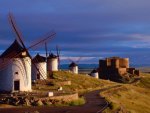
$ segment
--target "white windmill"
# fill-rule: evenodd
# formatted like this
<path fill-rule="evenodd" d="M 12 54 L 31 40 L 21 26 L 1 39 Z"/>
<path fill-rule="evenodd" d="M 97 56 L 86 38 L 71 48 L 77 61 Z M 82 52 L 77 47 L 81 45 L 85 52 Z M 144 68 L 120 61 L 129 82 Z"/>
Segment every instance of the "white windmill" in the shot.
<path fill-rule="evenodd" d="M 6 61 L 9 62 L 9 65 L 6 66 L 1 70 L 0 75 L 1 73 L 0 80 L 0 90 L 5 91 L 31 91 L 31 60 L 26 51 L 24 51 L 23 47 L 19 44 L 17 40 L 15 40 L 11 46 L 2 54 L 0 58 L 2 60 L 0 61 L 5 63 Z"/>
<path fill-rule="evenodd" d="M 93 69 L 90 74 L 91 76 L 98 79 L 99 77 L 99 75 L 97 69 Z"/>
<path fill-rule="evenodd" d="M 52 74 L 52 72 L 58 71 L 60 66 L 60 48 L 59 50 L 58 46 L 56 46 L 57 54 L 58 55 L 56 55 L 52 53 L 51 52 L 47 58 L 47 69 L 50 74 Z M 46 53 L 47 53 L 47 52 L 46 51 Z"/>
<path fill-rule="evenodd" d="M 40 56 L 42 55 L 37 54 L 32 60 L 32 80 L 37 80 L 38 79 L 42 80 L 43 79 L 47 79 L 47 68 L 46 57 Z M 35 68 L 34 63 L 36 65 L 37 69 Z M 40 74 L 39 72 L 40 70 Z"/>
<path fill-rule="evenodd" d="M 31 60 L 32 58 L 28 51 L 28 50 L 37 45 L 41 43 L 46 41 L 47 39 L 52 38 L 55 36 L 55 33 L 53 33 L 49 36 L 43 39 L 38 42 L 27 48 L 26 47 L 22 39 L 22 37 L 20 33 L 17 28 L 12 16 L 12 14 L 9 14 L 10 24 L 11 24 L 14 31 L 17 37 L 18 41 L 16 39 L 14 42 L 0 57 L 0 64 L 1 62 L 0 71 L 0 90 L 3 91 L 7 91 L 11 92 L 18 91 L 31 91 Z M 33 64 L 37 70 L 38 70 L 34 62 Z M 42 75 L 40 71 L 38 71 L 40 75 Z"/>
<path fill-rule="evenodd" d="M 83 57 L 79 57 L 76 61 L 71 60 L 73 59 L 68 58 L 71 62 L 71 64 L 69 66 L 69 70 L 73 73 L 78 74 L 78 65 L 77 64 L 81 59 Z"/>

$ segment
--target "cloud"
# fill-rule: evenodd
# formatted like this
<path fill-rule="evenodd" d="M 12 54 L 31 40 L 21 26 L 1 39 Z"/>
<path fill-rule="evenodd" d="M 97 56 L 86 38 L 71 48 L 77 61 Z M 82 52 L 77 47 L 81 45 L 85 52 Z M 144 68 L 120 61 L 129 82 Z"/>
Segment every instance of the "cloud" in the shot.
<path fill-rule="evenodd" d="M 63 57 L 68 56 L 76 57 L 81 56 L 89 58 L 94 57 L 93 59 L 87 59 L 91 62 L 94 61 L 96 62 L 99 57 L 117 56 L 129 56 L 132 60 L 136 61 L 136 59 L 133 55 L 140 56 L 138 60 L 142 63 L 142 55 L 147 56 L 144 62 L 148 62 L 148 57 L 150 57 L 149 50 L 150 46 L 150 35 L 149 31 L 150 25 L 150 17 L 149 13 L 150 7 L 149 8 L 150 1 L 146 0 L 83 0 L 78 1 L 72 0 L 62 0 L 64 1 L 56 0 L 47 0 L 43 1 L 39 0 L 25 0 L 27 1 L 19 0 L 14 0 L 12 1 L 7 0 L 1 1 L 0 8 L 0 25 L 3 27 L 0 27 L 0 49 L 5 50 L 15 38 L 15 35 L 12 31 L 8 21 L 8 13 L 9 11 L 13 12 L 18 26 L 22 33 L 24 37 L 25 43 L 27 47 L 35 41 L 39 39 L 37 38 L 53 29 L 56 31 L 57 35 L 52 41 L 48 42 L 48 51 L 53 51 L 55 54 L 55 46 L 58 45 L 61 47 L 61 53 Z M 40 46 L 32 50 L 39 51 L 44 55 L 44 45 L 40 45 Z"/>

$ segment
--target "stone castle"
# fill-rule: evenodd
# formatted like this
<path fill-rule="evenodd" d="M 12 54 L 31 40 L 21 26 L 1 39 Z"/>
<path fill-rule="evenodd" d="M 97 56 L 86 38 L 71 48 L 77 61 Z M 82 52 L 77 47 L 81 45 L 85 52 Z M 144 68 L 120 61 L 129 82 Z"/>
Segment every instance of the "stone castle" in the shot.
<path fill-rule="evenodd" d="M 103 79 L 108 79 L 114 81 L 121 81 L 122 77 L 127 76 L 125 75 L 132 76 L 138 76 L 140 75 L 139 70 L 137 70 L 134 68 L 130 68 L 129 65 L 129 58 L 112 57 L 111 57 L 109 58 L 107 58 L 103 60 L 99 60 L 99 67 L 98 69 L 99 73 L 99 77 Z"/>

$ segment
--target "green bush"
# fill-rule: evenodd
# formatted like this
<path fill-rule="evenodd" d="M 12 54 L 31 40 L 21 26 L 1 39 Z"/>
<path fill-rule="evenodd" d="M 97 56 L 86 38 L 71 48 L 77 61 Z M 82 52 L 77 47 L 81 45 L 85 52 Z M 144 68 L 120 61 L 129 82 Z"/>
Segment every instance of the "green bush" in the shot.
<path fill-rule="evenodd" d="M 82 97 L 78 99 L 70 102 L 69 105 L 72 106 L 76 106 L 85 104 L 85 99 Z"/>

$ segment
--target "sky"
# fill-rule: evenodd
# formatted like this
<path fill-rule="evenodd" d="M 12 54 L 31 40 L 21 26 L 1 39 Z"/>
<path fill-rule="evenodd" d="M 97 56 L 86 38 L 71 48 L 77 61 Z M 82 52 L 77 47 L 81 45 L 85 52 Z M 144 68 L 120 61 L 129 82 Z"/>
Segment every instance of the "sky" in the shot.
<path fill-rule="evenodd" d="M 117 56 L 130 58 L 130 64 L 143 65 L 150 65 L 150 13 L 149 15 L 150 7 L 150 0 L 79 0 L 81 1 L 73 0 L 4 0 L 0 2 L 0 52 L 2 53 L 14 40 L 16 36 L 11 27 L 8 20 L 8 14 L 10 11 L 14 15 L 17 26 L 21 32 L 23 37 L 24 42 L 27 47 L 31 46 L 33 43 L 41 39 L 47 33 L 54 31 L 56 32 L 56 36 L 51 41 L 47 41 L 48 47 L 48 51 L 56 53 L 56 45 L 58 45 L 61 50 L 61 62 L 65 63 L 69 62 L 68 58 L 75 61 L 82 57 L 79 63 L 98 63 L 99 59 L 103 59 L 107 57 Z M 40 44 L 40 45 L 30 50 L 31 54 L 35 55 L 38 52 L 45 56 L 44 44 Z"/>

